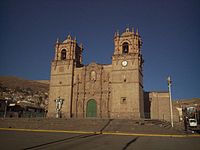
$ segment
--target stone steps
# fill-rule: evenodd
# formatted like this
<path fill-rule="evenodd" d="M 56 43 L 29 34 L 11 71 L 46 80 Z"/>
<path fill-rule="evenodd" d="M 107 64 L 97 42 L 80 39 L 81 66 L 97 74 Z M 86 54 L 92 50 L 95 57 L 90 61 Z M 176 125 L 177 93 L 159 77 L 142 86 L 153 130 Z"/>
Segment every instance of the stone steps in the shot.
<path fill-rule="evenodd" d="M 165 122 L 158 120 L 137 120 L 115 119 L 64 119 L 59 119 L 37 118 L 7 118 L 5 119 L 1 119 L 0 122 L 0 127 L 3 128 L 17 128 L 36 129 L 57 130 L 61 130 L 82 131 L 103 132 L 119 132 L 140 133 L 150 133 L 169 132 L 175 132 L 175 130 L 171 128 L 171 124 L 169 122 Z"/>

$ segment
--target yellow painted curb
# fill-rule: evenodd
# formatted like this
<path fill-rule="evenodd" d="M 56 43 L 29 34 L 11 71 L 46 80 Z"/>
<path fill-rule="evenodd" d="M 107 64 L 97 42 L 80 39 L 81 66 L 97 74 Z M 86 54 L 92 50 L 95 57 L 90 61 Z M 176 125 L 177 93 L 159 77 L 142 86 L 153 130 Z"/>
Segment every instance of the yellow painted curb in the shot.
<path fill-rule="evenodd" d="M 35 132 L 41 132 L 58 133 L 64 133 L 81 134 L 98 134 L 109 135 L 113 135 L 130 136 L 135 136 L 152 137 L 175 137 L 179 138 L 194 137 L 200 137 L 200 135 L 198 134 L 187 134 L 183 135 L 179 134 L 147 134 L 131 133 L 114 132 L 97 132 L 81 131 L 76 131 L 60 130 L 48 130 L 32 129 L 26 129 L 10 128 L 0 128 L 0 130 L 14 131 L 18 131 Z"/>
<path fill-rule="evenodd" d="M 21 131 L 36 132 L 42 132 L 57 133 L 71 133 L 86 134 L 100 134 L 100 132 L 91 132 L 87 131 L 89 132 L 85 131 L 74 131 L 60 130 L 47 130 L 33 129 L 26 129 L 12 128 L 0 128 L 0 130 L 15 131 Z"/>
<path fill-rule="evenodd" d="M 173 134 L 145 134 L 131 133 L 119 133 L 121 132 L 117 133 L 109 132 L 105 132 L 102 134 L 113 135 L 123 135 L 132 136 L 136 136 L 151 137 L 187 137 L 187 135 L 183 135 Z"/>

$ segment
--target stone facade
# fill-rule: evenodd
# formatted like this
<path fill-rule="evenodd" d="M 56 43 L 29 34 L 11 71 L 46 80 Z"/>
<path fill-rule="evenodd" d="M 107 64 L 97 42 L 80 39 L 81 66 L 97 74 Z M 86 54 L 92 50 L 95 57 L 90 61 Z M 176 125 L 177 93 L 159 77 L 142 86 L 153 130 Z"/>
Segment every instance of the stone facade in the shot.
<path fill-rule="evenodd" d="M 77 41 L 69 35 L 65 41 L 61 42 L 57 41 L 55 45 L 55 57 L 51 65 L 51 70 L 50 89 L 48 111 L 48 117 L 56 117 L 55 100 L 59 97 L 64 100 L 61 109 L 61 117 L 68 118 L 85 118 L 89 117 L 104 118 L 117 118 L 136 119 L 144 117 L 143 84 L 143 75 L 142 71 L 143 65 L 143 61 L 141 51 L 142 42 L 138 32 L 130 31 L 128 27 L 121 35 L 117 31 L 114 36 L 114 52 L 112 58 L 112 64 L 107 65 L 94 63 L 87 65 L 82 65 L 82 53 L 83 49 L 82 45 L 78 45 Z"/>
<path fill-rule="evenodd" d="M 65 41 L 61 42 L 57 41 L 55 45 L 55 57 L 51 65 L 51 73 L 50 86 L 48 110 L 47 117 L 58 117 L 58 112 L 56 104 L 58 98 L 63 100 L 59 112 L 59 117 L 68 118 L 97 118 L 130 119 L 135 119 L 146 118 L 164 120 L 170 121 L 169 92 L 143 92 L 143 60 L 141 52 L 142 41 L 138 32 L 130 31 L 128 27 L 121 35 L 117 31 L 114 36 L 114 52 L 112 56 L 112 64 L 101 64 L 93 63 L 86 65 L 82 65 L 82 56 L 83 46 L 78 44 L 76 40 L 69 35 Z"/>

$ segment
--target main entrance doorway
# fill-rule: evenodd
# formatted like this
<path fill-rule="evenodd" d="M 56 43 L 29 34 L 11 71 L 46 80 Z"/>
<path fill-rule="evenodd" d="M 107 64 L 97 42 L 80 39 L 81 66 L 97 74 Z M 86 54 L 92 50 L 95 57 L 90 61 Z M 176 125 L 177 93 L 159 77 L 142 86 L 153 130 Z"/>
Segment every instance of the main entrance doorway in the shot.
<path fill-rule="evenodd" d="M 87 103 L 86 113 L 86 117 L 97 117 L 97 105 L 95 100 L 94 99 L 90 99 Z"/>

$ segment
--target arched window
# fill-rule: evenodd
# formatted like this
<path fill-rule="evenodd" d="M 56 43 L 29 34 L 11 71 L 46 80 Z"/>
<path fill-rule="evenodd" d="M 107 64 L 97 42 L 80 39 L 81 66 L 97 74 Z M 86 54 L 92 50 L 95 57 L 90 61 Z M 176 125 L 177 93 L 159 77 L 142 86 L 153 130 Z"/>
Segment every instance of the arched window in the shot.
<path fill-rule="evenodd" d="M 128 53 L 129 49 L 129 44 L 126 42 L 124 42 L 122 46 L 122 53 L 124 54 Z"/>
<path fill-rule="evenodd" d="M 93 69 L 93 71 L 91 71 L 90 78 L 92 81 L 96 81 L 96 73 Z"/>
<path fill-rule="evenodd" d="M 64 48 L 61 52 L 61 60 L 65 60 L 66 58 L 66 50 Z"/>

